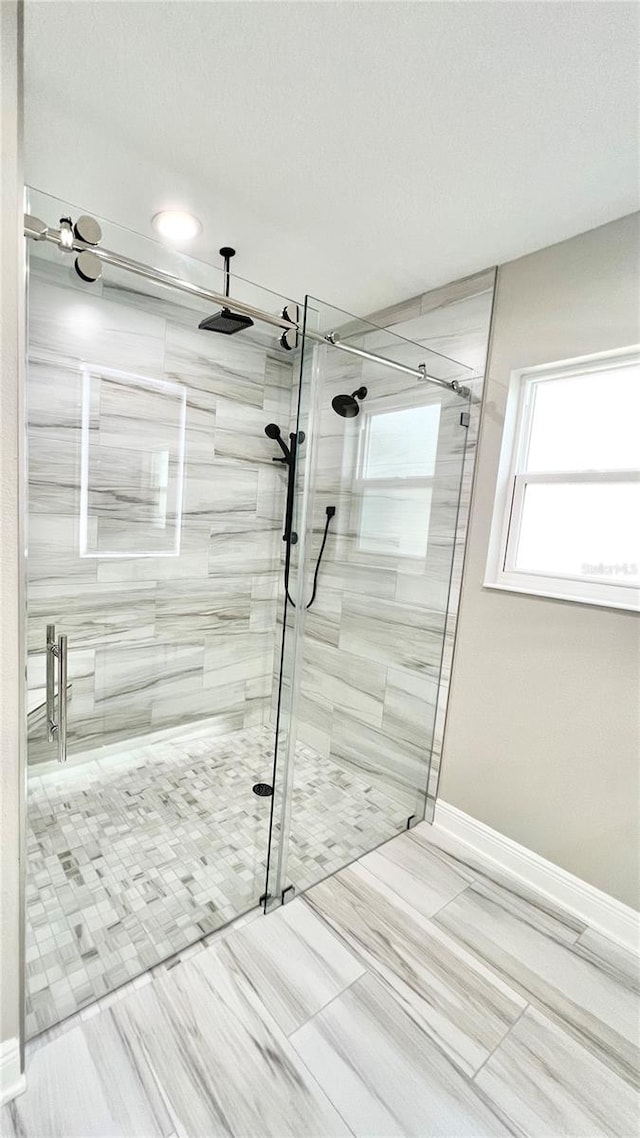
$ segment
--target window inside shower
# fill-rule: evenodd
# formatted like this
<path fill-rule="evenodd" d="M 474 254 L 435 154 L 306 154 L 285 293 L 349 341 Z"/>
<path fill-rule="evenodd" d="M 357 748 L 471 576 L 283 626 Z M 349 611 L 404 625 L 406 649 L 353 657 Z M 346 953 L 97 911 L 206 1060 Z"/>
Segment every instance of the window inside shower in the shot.
<path fill-rule="evenodd" d="M 354 479 L 354 496 L 359 508 L 359 517 L 354 518 L 357 535 L 357 553 L 378 560 L 382 557 L 424 559 L 427 554 L 432 496 L 439 433 L 440 403 L 436 401 L 431 403 L 402 405 L 381 397 L 377 405 L 368 400 L 363 410 L 356 475 Z M 425 391 L 425 399 L 429 400 L 431 392 Z"/>

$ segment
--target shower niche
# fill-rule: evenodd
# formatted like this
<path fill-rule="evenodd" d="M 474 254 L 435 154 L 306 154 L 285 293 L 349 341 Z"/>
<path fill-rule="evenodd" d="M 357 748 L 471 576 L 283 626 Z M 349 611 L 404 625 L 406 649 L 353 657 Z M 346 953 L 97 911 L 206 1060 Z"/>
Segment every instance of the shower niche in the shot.
<path fill-rule="evenodd" d="M 466 437 L 460 414 L 469 406 L 463 389 L 471 374 L 460 364 L 308 297 L 301 309 L 299 348 L 289 352 L 281 343 L 278 316 L 291 300 L 233 278 L 181 254 L 101 220 L 102 247 L 159 271 L 147 280 L 107 262 L 95 283 L 80 280 L 68 255 L 47 242 L 29 241 L 27 380 L 27 669 L 26 1027 L 32 1037 L 255 908 L 270 910 L 424 817 Z M 198 289 L 268 314 L 231 337 L 198 326 L 211 315 L 212 301 Z M 82 211 L 32 190 L 28 209 L 51 226 Z M 66 684 L 60 686 L 46 642 L 50 624 L 66 638 Z M 47 727 L 63 701 L 66 709 L 66 756 Z M 294 463 L 284 462 L 272 425 L 299 442 Z M 188 282 L 193 294 L 166 285 L 163 273 Z M 345 352 L 326 338 L 337 332 Z"/>

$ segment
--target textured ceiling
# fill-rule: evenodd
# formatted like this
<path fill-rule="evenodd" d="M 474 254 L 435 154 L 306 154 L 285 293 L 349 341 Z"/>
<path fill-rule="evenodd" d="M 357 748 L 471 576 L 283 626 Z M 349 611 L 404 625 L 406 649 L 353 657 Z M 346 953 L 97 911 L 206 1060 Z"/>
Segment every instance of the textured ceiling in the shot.
<path fill-rule="evenodd" d="M 621 2 L 352 3 L 314 2 L 126 2 L 26 0 L 26 166 L 31 184 L 147 234 L 152 214 L 166 206 L 187 206 L 203 220 L 204 232 L 189 250 L 212 260 L 221 244 L 235 245 L 237 272 L 294 297 L 309 292 L 355 311 L 368 312 L 443 282 L 523 254 L 637 209 L 637 81 L 638 5 Z"/>

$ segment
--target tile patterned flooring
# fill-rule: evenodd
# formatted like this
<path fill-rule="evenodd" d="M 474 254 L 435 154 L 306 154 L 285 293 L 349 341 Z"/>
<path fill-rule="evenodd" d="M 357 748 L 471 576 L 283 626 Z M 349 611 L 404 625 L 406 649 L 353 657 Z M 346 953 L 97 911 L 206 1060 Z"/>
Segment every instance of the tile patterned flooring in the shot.
<path fill-rule="evenodd" d="M 262 1138 L 345 1135 L 432 1138 L 491 1138 L 508 1134 L 524 1138 L 632 1138 L 639 1133 L 638 1058 L 638 959 L 583 923 L 476 860 L 469 850 L 423 822 L 265 918 L 255 913 L 215 935 L 208 946 L 197 945 L 173 968 L 161 966 L 29 1045 L 26 1092 L 1 1113 L 4 1138 L 201 1138 L 222 1135 Z"/>
<path fill-rule="evenodd" d="M 31 1037 L 211 933 L 254 906 L 264 891 L 270 800 L 251 793 L 255 781 L 271 781 L 274 741 L 273 730 L 258 726 L 225 736 L 195 734 L 193 738 L 172 738 L 29 777 L 27 909 L 27 1036 Z M 304 745 L 297 750 L 288 877 L 299 892 L 404 828 L 408 811 L 360 777 L 346 772 Z"/>

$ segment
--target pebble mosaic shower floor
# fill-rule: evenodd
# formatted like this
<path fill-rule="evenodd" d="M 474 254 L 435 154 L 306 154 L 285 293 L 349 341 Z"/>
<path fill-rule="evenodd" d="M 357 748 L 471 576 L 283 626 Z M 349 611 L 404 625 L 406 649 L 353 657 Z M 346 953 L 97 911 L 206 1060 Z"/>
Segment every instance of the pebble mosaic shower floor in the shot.
<path fill-rule="evenodd" d="M 26 1035 L 30 1038 L 211 933 L 254 906 L 263 891 L 270 799 L 257 797 L 251 789 L 256 781 L 270 780 L 273 752 L 273 731 L 258 726 L 230 735 L 164 740 L 29 777 L 26 959 L 27 963 Z M 299 892 L 406 827 L 407 809 L 358 776 L 351 775 L 302 744 L 297 749 L 288 876 Z"/>

